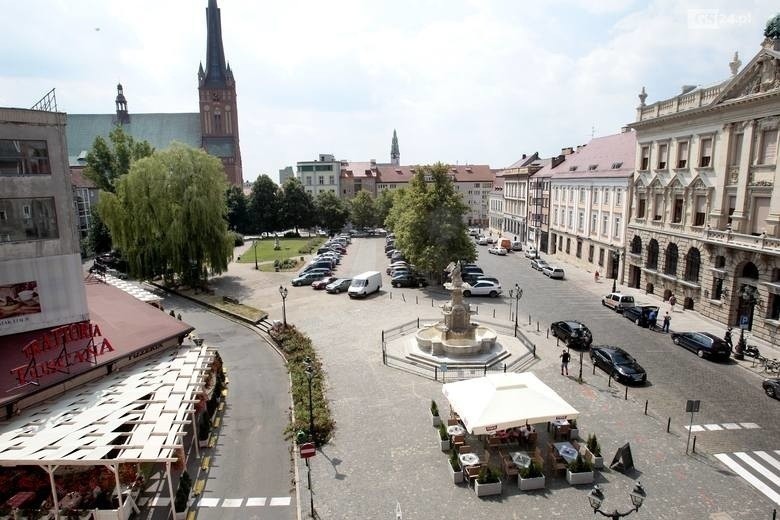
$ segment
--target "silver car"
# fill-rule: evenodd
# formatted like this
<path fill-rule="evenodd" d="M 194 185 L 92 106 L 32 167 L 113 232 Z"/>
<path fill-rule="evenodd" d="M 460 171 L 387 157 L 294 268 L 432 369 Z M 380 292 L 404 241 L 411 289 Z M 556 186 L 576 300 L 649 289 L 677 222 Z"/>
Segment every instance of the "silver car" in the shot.
<path fill-rule="evenodd" d="M 542 273 L 550 278 L 557 279 L 564 279 L 565 275 L 564 273 L 564 269 L 560 267 L 551 265 L 547 265 L 541 269 Z"/>

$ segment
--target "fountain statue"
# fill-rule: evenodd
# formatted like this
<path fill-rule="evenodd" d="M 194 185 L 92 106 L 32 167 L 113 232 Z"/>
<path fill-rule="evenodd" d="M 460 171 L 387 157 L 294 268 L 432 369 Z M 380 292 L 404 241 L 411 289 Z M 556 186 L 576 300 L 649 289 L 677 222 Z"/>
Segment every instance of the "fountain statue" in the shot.
<path fill-rule="evenodd" d="M 442 305 L 442 312 L 444 319 L 432 325 L 420 328 L 416 334 L 417 345 L 422 351 L 437 355 L 452 357 L 465 356 L 490 352 L 496 341 L 497 335 L 493 330 L 471 321 L 472 312 L 469 304 L 464 301 L 463 294 L 460 262 L 457 262 L 451 272 L 451 300 Z"/>

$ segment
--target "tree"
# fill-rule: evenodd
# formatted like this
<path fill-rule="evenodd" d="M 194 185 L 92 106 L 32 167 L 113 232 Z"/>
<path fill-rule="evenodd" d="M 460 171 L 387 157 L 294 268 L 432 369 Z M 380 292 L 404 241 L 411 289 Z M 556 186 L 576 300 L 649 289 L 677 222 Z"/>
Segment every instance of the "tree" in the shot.
<path fill-rule="evenodd" d="M 248 232 L 248 223 L 249 225 L 247 200 L 240 186 L 230 185 L 226 192 L 226 197 L 227 217 L 229 229 L 236 231 L 239 233 L 244 234 Z"/>
<path fill-rule="evenodd" d="M 266 232 L 271 232 L 279 230 L 281 221 L 282 201 L 283 194 L 278 186 L 266 175 L 260 175 L 253 184 L 249 200 L 249 228 L 252 233 L 260 234 Z"/>
<path fill-rule="evenodd" d="M 312 196 L 306 192 L 304 187 L 300 180 L 296 178 L 290 178 L 285 183 L 282 189 L 283 192 L 281 217 L 286 226 L 292 226 L 298 232 L 299 227 L 310 227 L 314 222 L 314 202 Z"/>
<path fill-rule="evenodd" d="M 406 204 L 407 191 L 406 188 L 402 188 L 395 191 L 391 194 L 392 204 L 385 219 L 385 225 L 390 231 L 394 230 L 398 222 L 397 221 L 401 214 L 401 210 L 395 210 L 395 208 L 399 208 Z"/>
<path fill-rule="evenodd" d="M 95 138 L 92 149 L 87 155 L 84 176 L 94 182 L 99 189 L 108 192 L 114 192 L 117 179 L 128 173 L 133 162 L 145 157 L 151 156 L 155 149 L 145 140 L 137 142 L 130 136 L 126 134 L 121 126 L 116 126 L 109 134 L 110 147 L 104 138 L 100 136 Z"/>
<path fill-rule="evenodd" d="M 381 227 L 387 227 L 386 220 L 393 205 L 394 195 L 391 190 L 386 189 L 381 191 L 374 201 L 375 225 Z"/>
<path fill-rule="evenodd" d="M 96 206 L 92 206 L 90 213 L 90 225 L 87 238 L 89 250 L 94 254 L 98 254 L 110 251 L 112 248 L 112 241 L 110 231 L 101 218 Z"/>
<path fill-rule="evenodd" d="M 323 191 L 318 194 L 315 200 L 316 221 L 318 225 L 327 230 L 332 234 L 341 230 L 345 225 L 349 219 L 350 212 L 345 203 L 341 200 L 332 191 Z"/>
<path fill-rule="evenodd" d="M 227 228 L 225 196 L 226 184 L 222 162 L 203 151 L 179 144 L 175 144 L 170 148 L 134 162 L 129 173 L 116 180 L 116 193 L 105 193 L 99 202 L 98 209 L 116 242 L 127 257 L 131 274 L 137 277 L 171 276 L 176 275 L 183 284 L 194 286 L 206 286 L 208 266 L 214 274 L 225 271 L 233 249 L 233 239 Z"/>
<path fill-rule="evenodd" d="M 396 198 L 389 217 L 396 235 L 396 243 L 412 263 L 422 270 L 439 277 L 446 266 L 452 261 L 460 259 L 472 261 L 476 258 L 476 250 L 473 241 L 469 238 L 463 218 L 468 209 L 448 175 L 448 166 L 440 163 L 430 166 L 425 166 L 418 169 L 405 194 Z"/>
<path fill-rule="evenodd" d="M 364 228 L 373 226 L 376 221 L 376 216 L 374 204 L 374 200 L 368 192 L 360 190 L 350 202 L 351 223 L 358 228 Z"/>

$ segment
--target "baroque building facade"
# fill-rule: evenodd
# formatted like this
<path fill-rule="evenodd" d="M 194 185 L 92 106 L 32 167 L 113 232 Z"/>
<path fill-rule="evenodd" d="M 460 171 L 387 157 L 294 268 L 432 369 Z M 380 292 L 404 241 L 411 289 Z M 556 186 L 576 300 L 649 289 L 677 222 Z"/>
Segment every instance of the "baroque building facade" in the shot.
<path fill-rule="evenodd" d="M 765 340 L 777 342 L 780 325 L 780 167 L 777 160 L 778 128 L 780 121 L 780 41 L 767 38 L 758 53 L 741 71 L 738 56 L 730 63 L 732 76 L 719 84 L 704 88 L 685 87 L 679 95 L 649 105 L 645 104 L 647 94 L 642 90 L 636 121 L 630 125 L 637 133 L 633 203 L 627 238 L 628 285 L 668 297 L 674 295 L 683 306 L 728 325 L 744 329 Z"/>

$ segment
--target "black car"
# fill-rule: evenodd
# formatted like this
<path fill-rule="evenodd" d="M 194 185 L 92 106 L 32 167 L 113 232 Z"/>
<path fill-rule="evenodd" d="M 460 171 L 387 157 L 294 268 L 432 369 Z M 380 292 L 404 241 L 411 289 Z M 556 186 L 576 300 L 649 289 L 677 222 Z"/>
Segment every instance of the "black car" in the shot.
<path fill-rule="evenodd" d="M 656 320 L 662 319 L 658 316 L 659 308 L 660 307 L 653 305 L 640 304 L 633 307 L 624 308 L 623 316 L 641 327 L 649 327 L 649 319 L 650 313 L 654 311 L 656 314 Z"/>
<path fill-rule="evenodd" d="M 588 348 L 592 342 L 592 333 L 585 325 L 580 322 L 572 320 L 567 320 L 563 321 L 558 321 L 551 324 L 551 331 L 553 336 L 560 339 L 570 347 L 575 347 Z"/>
<path fill-rule="evenodd" d="M 671 338 L 675 345 L 681 346 L 696 353 L 701 358 L 706 357 L 719 358 L 724 360 L 730 358 L 731 349 L 728 344 L 722 339 L 712 334 L 705 332 L 683 332 L 679 333 L 672 333 Z"/>
<path fill-rule="evenodd" d="M 780 399 L 780 378 L 771 378 L 763 381 L 762 386 L 765 392 L 768 396 L 773 398 Z"/>
<path fill-rule="evenodd" d="M 609 346 L 596 346 L 590 348 L 590 356 L 594 366 L 599 367 L 612 376 L 616 380 L 625 384 L 633 383 L 642 384 L 647 381 L 647 375 L 643 367 L 640 366 L 632 356 L 619 347 Z"/>
<path fill-rule="evenodd" d="M 403 273 L 394 276 L 391 280 L 391 285 L 396 288 L 401 287 L 424 287 L 428 285 L 427 280 L 422 276 L 409 272 Z"/>

